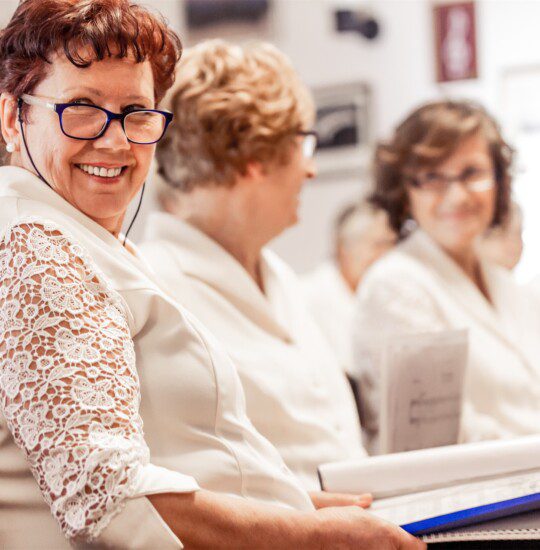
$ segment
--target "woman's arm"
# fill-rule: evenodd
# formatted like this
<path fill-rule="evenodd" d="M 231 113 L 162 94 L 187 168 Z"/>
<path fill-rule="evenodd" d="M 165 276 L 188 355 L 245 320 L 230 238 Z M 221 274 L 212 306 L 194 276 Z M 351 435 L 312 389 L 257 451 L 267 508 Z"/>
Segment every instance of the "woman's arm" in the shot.
<path fill-rule="evenodd" d="M 160 514 L 189 550 L 276 550 L 398 550 L 422 550 L 425 545 L 396 526 L 379 519 L 356 506 L 323 509 L 316 512 L 299 512 L 275 506 L 256 503 L 247 500 L 224 496 L 205 491 L 200 491 L 188 495 L 162 494 L 148 497 Z"/>
<path fill-rule="evenodd" d="M 23 451 L 44 498 L 68 539 L 94 539 L 122 510 L 127 499 L 152 491 L 192 491 L 198 488 L 193 478 L 149 465 L 149 452 L 143 438 L 142 422 L 138 412 L 140 397 L 133 345 L 121 299 L 108 285 L 81 248 L 50 223 L 19 223 L 10 228 L 0 242 L 0 408 L 16 443 Z"/>

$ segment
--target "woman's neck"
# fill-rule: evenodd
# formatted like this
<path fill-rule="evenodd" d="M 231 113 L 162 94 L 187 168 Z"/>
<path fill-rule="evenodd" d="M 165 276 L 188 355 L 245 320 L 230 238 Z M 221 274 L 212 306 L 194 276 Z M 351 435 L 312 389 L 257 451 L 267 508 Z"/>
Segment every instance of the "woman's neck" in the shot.
<path fill-rule="evenodd" d="M 220 245 L 240 263 L 264 293 L 260 264 L 261 250 L 268 240 L 260 234 L 260 224 L 255 223 L 252 210 L 240 194 L 232 192 L 231 187 L 213 187 L 200 188 L 178 196 L 173 214 L 200 230 Z"/>

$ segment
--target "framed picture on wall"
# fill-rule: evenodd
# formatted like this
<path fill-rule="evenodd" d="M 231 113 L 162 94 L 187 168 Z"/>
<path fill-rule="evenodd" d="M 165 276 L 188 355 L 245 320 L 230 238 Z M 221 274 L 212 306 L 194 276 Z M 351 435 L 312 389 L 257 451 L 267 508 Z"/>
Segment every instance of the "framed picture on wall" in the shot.
<path fill-rule="evenodd" d="M 316 121 L 314 127 L 318 134 L 319 140 L 316 155 L 318 170 L 321 177 L 330 177 L 347 174 L 362 174 L 366 168 L 369 155 L 369 146 L 371 137 L 370 118 L 370 105 L 371 91 L 367 84 L 359 82 L 341 85 L 317 88 L 313 90 L 316 104 Z"/>
<path fill-rule="evenodd" d="M 477 59 L 476 20 L 475 2 L 471 0 L 458 2 L 454 1 L 440 3 L 434 6 L 433 13 L 435 36 L 435 54 L 437 77 L 437 81 L 442 83 L 477 78 L 478 74 Z"/>

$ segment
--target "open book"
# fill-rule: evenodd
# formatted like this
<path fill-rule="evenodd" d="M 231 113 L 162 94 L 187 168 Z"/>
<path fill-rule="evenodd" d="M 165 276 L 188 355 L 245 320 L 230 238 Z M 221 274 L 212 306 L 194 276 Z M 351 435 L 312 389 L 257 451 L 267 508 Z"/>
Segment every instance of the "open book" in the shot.
<path fill-rule="evenodd" d="M 540 435 L 511 440 L 484 442 L 413 451 L 320 465 L 319 472 L 322 490 L 354 493 L 371 492 L 376 498 L 369 512 L 400 525 L 412 534 L 421 535 L 431 542 L 442 541 L 513 539 L 540 539 Z"/>

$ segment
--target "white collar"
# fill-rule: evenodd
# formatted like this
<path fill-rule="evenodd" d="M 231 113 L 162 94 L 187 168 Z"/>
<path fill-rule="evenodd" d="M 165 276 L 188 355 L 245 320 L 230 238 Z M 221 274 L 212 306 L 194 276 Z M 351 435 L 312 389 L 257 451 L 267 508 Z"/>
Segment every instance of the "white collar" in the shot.
<path fill-rule="evenodd" d="M 117 238 L 96 222 L 72 205 L 47 185 L 33 173 L 23 168 L 12 166 L 1 166 L 0 171 L 0 197 L 13 197 L 45 204 L 71 219 L 78 225 L 82 227 L 100 240 L 112 253 L 120 255 L 124 258 L 138 270 L 143 272 L 155 284 L 154 275 L 142 258 L 136 246 L 128 238 L 127 243 L 134 252 L 134 255 L 123 246 L 123 239 L 122 235 Z"/>
<path fill-rule="evenodd" d="M 261 275 L 266 292 L 266 296 L 242 265 L 226 250 L 202 231 L 170 214 L 161 212 L 152 212 L 147 219 L 144 236 L 144 242 L 161 241 L 174 246 L 174 256 L 182 273 L 201 281 L 215 289 L 246 316 L 279 338 L 290 341 L 292 336 L 276 318 L 271 302 L 277 276 L 274 255 L 270 250 L 263 250 L 261 254 Z"/>

